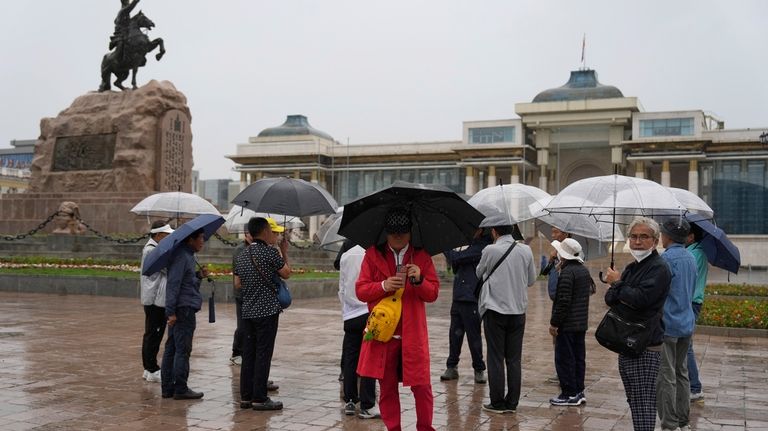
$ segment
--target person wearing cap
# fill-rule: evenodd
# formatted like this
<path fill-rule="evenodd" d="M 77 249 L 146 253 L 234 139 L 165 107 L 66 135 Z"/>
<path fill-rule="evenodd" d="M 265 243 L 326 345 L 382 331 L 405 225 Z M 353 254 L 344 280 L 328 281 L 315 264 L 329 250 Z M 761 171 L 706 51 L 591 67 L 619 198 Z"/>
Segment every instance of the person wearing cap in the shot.
<path fill-rule="evenodd" d="M 166 328 L 165 309 L 165 294 L 167 279 L 167 268 L 148 276 L 140 275 L 141 299 L 145 316 L 145 328 L 142 343 L 142 360 L 144 369 L 143 378 L 150 382 L 161 382 L 161 376 L 160 367 L 157 362 L 157 357 Z M 142 251 L 141 265 L 143 268 L 144 260 L 163 238 L 174 231 L 165 221 L 159 220 L 152 223 L 149 234 L 149 238 Z"/>
<path fill-rule="evenodd" d="M 652 219 L 644 217 L 637 217 L 628 226 L 627 236 L 630 252 L 636 262 L 629 263 L 621 274 L 615 268 L 606 268 L 605 282 L 610 285 L 605 294 L 605 303 L 619 314 L 636 322 L 645 322 L 651 334 L 649 346 L 638 358 L 618 354 L 618 368 L 631 413 L 634 431 L 654 431 L 656 419 L 656 381 L 659 369 L 661 345 L 663 341 L 664 325 L 661 320 L 662 311 L 670 288 L 671 276 L 669 268 L 663 259 L 656 250 L 660 235 L 658 223 Z"/>
<path fill-rule="evenodd" d="M 557 240 L 551 242 L 557 253 L 560 262 L 558 280 L 551 314 L 549 332 L 555 339 L 555 365 L 560 383 L 561 391 L 558 396 L 549 400 L 552 405 L 563 406 L 576 406 L 586 402 L 584 391 L 585 357 L 585 334 L 588 327 L 589 299 L 594 283 L 587 268 L 583 265 L 582 246 L 573 238 L 565 238 L 562 242 Z"/>
<path fill-rule="evenodd" d="M 279 389 L 276 385 L 270 386 L 268 381 L 280 314 L 282 309 L 277 299 L 277 287 L 274 282 L 274 277 L 288 279 L 292 273 L 288 261 L 288 243 L 285 237 L 279 244 L 279 251 L 275 247 L 279 239 L 278 234 L 284 232 L 284 228 L 280 226 L 271 218 L 255 217 L 249 220 L 247 228 L 254 241 L 237 256 L 233 270 L 235 288 L 241 290 L 242 307 L 241 311 L 243 338 L 242 362 L 240 376 L 240 407 L 258 410 L 281 410 L 283 406 L 282 402 L 270 399 L 267 391 Z"/>
<path fill-rule="evenodd" d="M 370 247 L 366 250 L 361 269 L 355 288 L 358 299 L 368 304 L 368 309 L 372 310 L 380 301 L 389 299 L 402 288 L 402 313 L 392 339 L 384 343 L 374 339 L 363 341 L 357 368 L 358 375 L 378 379 L 380 386 L 379 410 L 383 421 L 388 430 L 401 430 L 401 411 L 399 395 L 399 382 L 409 387 L 414 397 L 416 414 L 416 430 L 435 430 L 432 426 L 434 402 L 431 384 L 429 343 L 425 303 L 436 301 L 439 291 L 439 283 L 431 257 L 428 252 L 411 244 L 411 214 L 405 209 L 396 207 L 385 215 L 384 226 L 387 241 Z M 396 271 L 399 267 L 404 269 L 405 277 Z"/>
<path fill-rule="evenodd" d="M 488 383 L 490 403 L 482 405 L 483 410 L 497 414 L 514 413 L 518 406 L 521 390 L 522 375 L 521 364 L 522 350 L 528 300 L 527 289 L 535 283 L 537 276 L 532 251 L 528 245 L 515 242 L 516 226 L 492 226 L 491 233 L 494 243 L 484 248 L 476 270 L 477 278 L 484 280 L 478 301 L 478 308 L 483 324 L 487 348 Z"/>
<path fill-rule="evenodd" d="M 661 226 L 661 240 L 665 251 L 661 256 L 668 265 L 672 276 L 669 294 L 665 302 L 663 315 L 664 331 L 660 366 L 656 386 L 656 402 L 662 430 L 689 429 L 690 387 L 687 365 L 687 354 L 695 324 L 695 318 L 691 303 L 696 284 L 698 271 L 694 257 L 684 246 L 690 231 L 690 225 L 684 218 L 674 217 L 664 221 Z"/>

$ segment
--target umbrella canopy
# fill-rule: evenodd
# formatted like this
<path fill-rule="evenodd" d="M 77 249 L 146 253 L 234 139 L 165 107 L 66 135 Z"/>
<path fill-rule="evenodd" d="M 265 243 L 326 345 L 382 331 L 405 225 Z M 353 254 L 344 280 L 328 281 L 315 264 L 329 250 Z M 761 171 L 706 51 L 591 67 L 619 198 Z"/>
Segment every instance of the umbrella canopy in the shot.
<path fill-rule="evenodd" d="M 166 268 L 169 264 L 174 251 L 193 233 L 199 229 L 203 229 L 205 240 L 208 240 L 223 224 L 225 220 L 221 215 L 202 214 L 187 222 L 178 227 L 175 231 L 161 240 L 158 244 L 146 257 L 142 270 L 142 275 L 150 275 Z"/>
<path fill-rule="evenodd" d="M 237 205 L 233 205 L 225 219 L 224 227 L 230 232 L 243 232 L 246 230 L 248 221 L 253 217 L 270 218 L 274 219 L 279 225 L 283 226 L 287 229 L 292 229 L 304 227 L 305 225 L 298 217 L 282 215 L 283 214 L 259 213 L 254 211 Z"/>
<path fill-rule="evenodd" d="M 696 213 L 703 215 L 710 219 L 714 217 L 714 212 L 710 206 L 705 201 L 695 194 L 687 190 L 678 188 L 668 187 L 668 188 L 678 200 L 689 212 Z"/>
<path fill-rule="evenodd" d="M 707 257 L 708 262 L 714 266 L 724 269 L 735 274 L 738 273 L 740 265 L 740 250 L 732 243 L 723 230 L 719 228 L 699 214 L 689 214 L 685 216 L 689 222 L 698 226 L 704 231 L 704 236 L 699 243 Z"/>
<path fill-rule="evenodd" d="M 328 191 L 316 184 L 299 179 L 281 177 L 277 178 L 267 178 L 259 180 L 249 185 L 236 196 L 232 203 L 259 212 L 283 214 L 300 217 L 335 213 L 338 204 Z"/>
<path fill-rule="evenodd" d="M 129 211 L 139 215 L 173 218 L 187 218 L 194 217 L 201 214 L 210 214 L 219 215 L 219 212 L 212 204 L 201 197 L 193 194 L 182 192 L 165 192 L 153 194 L 145 198 Z"/>
<path fill-rule="evenodd" d="M 340 251 L 346 238 L 338 234 L 343 214 L 343 207 L 340 207 L 335 214 L 328 217 L 318 229 L 317 233 L 315 235 L 315 242 L 319 243 L 320 248 L 324 250 L 336 252 Z"/>
<path fill-rule="evenodd" d="M 338 235 L 346 237 L 365 248 L 382 243 L 387 239 L 384 230 L 384 218 L 391 208 L 403 207 L 409 210 L 412 224 L 411 241 L 414 246 L 423 248 L 433 255 L 449 249 L 469 243 L 484 217 L 481 213 L 471 206 L 453 191 L 443 186 L 418 184 L 396 181 L 392 185 L 345 205 Z"/>
<path fill-rule="evenodd" d="M 530 205 L 540 200 L 551 198 L 548 193 L 536 187 L 520 184 L 509 184 L 491 187 L 481 190 L 471 197 L 468 202 L 486 216 L 480 226 L 487 227 L 511 225 L 533 218 L 530 208 Z"/>

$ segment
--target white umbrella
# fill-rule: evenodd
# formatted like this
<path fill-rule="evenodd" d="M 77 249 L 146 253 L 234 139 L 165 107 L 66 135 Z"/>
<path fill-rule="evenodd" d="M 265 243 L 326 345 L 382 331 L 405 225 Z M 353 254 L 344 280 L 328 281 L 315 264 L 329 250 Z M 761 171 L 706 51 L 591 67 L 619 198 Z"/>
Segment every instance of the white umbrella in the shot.
<path fill-rule="evenodd" d="M 668 188 L 680 202 L 688 211 L 700 214 L 711 219 L 714 215 L 714 211 L 705 201 L 695 194 L 687 190 L 678 188 L 668 187 Z"/>
<path fill-rule="evenodd" d="M 635 216 L 657 217 L 667 215 L 678 215 L 682 217 L 687 210 L 668 188 L 652 181 L 639 178 L 614 174 L 583 179 L 570 184 L 554 197 L 542 210 L 552 214 L 579 214 L 592 218 L 597 222 L 610 223 L 609 232 L 615 232 L 616 223 L 628 224 Z M 611 268 L 614 264 L 613 248 L 611 254 Z"/>
<path fill-rule="evenodd" d="M 220 215 L 219 211 L 212 204 L 201 197 L 193 194 L 182 192 L 164 192 L 154 194 L 145 198 L 131 209 L 130 212 L 140 215 L 174 218 L 192 218 L 202 214 L 209 214 Z"/>
<path fill-rule="evenodd" d="M 292 229 L 304 227 L 305 225 L 298 217 L 282 215 L 283 214 L 261 213 L 236 205 L 234 205 L 227 214 L 224 226 L 229 232 L 244 232 L 249 220 L 254 217 L 271 218 L 275 220 L 278 224 L 283 226 L 287 229 Z"/>
<path fill-rule="evenodd" d="M 530 206 L 540 200 L 551 198 L 548 193 L 536 187 L 520 184 L 509 184 L 484 188 L 469 199 L 468 203 L 483 214 L 486 218 L 481 222 L 480 227 L 488 227 L 510 225 L 534 218 Z"/>
<path fill-rule="evenodd" d="M 338 234 L 338 232 L 343 214 L 343 207 L 339 207 L 336 213 L 328 217 L 319 227 L 314 239 L 319 245 L 321 249 L 336 252 L 340 251 L 346 238 Z"/>

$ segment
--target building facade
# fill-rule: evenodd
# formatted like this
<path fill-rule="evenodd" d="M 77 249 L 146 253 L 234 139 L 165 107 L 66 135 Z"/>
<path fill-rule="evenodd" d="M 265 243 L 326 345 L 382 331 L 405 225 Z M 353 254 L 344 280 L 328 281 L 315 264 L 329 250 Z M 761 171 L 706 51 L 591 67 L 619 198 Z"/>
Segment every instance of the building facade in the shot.
<path fill-rule="evenodd" d="M 343 204 L 385 186 L 398 179 L 413 182 L 442 184 L 469 196 L 488 185 L 522 183 L 537 186 L 553 194 L 578 179 L 615 173 L 646 178 L 667 186 L 686 189 L 700 196 L 714 209 L 718 225 L 732 236 L 743 236 L 742 253 L 764 253 L 758 239 L 768 234 L 768 221 L 762 216 L 768 209 L 768 147 L 759 136 L 767 129 L 726 129 L 723 121 L 702 110 L 646 112 L 637 97 L 625 97 L 617 87 L 600 84 L 593 69 L 572 71 L 567 84 L 542 91 L 531 102 L 517 103 L 514 108 L 518 118 L 464 122 L 461 140 L 436 142 L 394 143 L 371 145 L 343 145 L 326 133 L 313 128 L 303 115 L 291 115 L 283 125 L 267 129 L 237 147 L 236 154 L 228 156 L 241 176 L 241 187 L 262 177 L 289 176 L 316 182 L 328 189 Z"/>
<path fill-rule="evenodd" d="M 13 148 L 4 149 L 0 149 L 0 195 L 7 193 L 19 193 L 27 190 L 31 175 L 30 167 L 34 153 L 34 147 L 37 140 L 12 140 L 10 143 Z"/>

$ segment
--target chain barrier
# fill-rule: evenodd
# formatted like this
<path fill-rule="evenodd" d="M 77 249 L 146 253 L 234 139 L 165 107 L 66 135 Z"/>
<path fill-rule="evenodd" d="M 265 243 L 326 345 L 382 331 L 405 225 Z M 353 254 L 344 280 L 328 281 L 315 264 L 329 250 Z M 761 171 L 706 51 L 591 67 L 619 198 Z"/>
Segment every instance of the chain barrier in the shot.
<path fill-rule="evenodd" d="M 108 241 L 116 242 L 120 244 L 129 244 L 136 243 L 144 239 L 149 238 L 150 234 L 148 233 L 138 237 L 132 238 L 116 238 L 102 233 L 93 228 L 79 217 L 75 217 L 77 221 L 87 228 L 86 229 L 98 237 Z"/>
<path fill-rule="evenodd" d="M 230 241 L 223 237 L 215 231 L 214 236 L 216 238 L 223 243 L 229 246 L 233 247 L 237 247 L 239 244 L 239 242 L 236 242 Z"/>
<path fill-rule="evenodd" d="M 39 231 L 43 229 L 49 223 L 59 214 L 59 211 L 56 211 L 49 216 L 45 221 L 41 223 L 35 228 L 31 230 L 24 234 L 20 234 L 13 236 L 9 235 L 3 236 L 3 239 L 7 241 L 21 240 L 29 236 L 33 236 Z"/>

